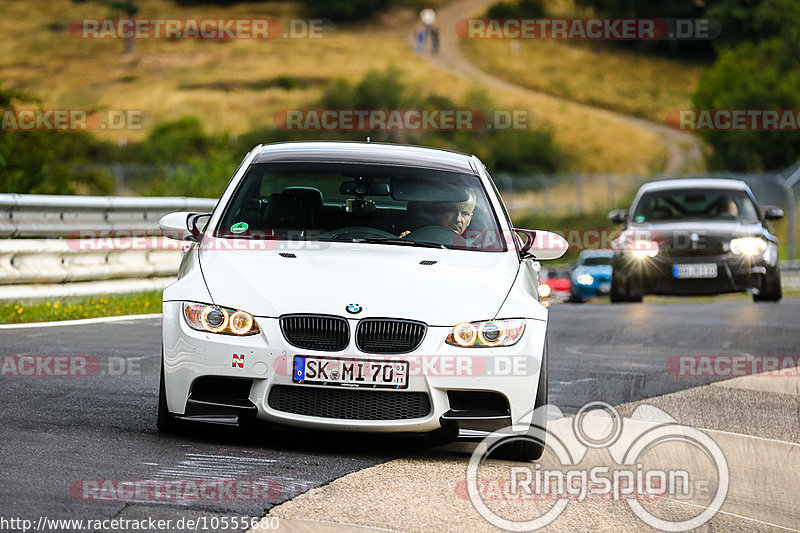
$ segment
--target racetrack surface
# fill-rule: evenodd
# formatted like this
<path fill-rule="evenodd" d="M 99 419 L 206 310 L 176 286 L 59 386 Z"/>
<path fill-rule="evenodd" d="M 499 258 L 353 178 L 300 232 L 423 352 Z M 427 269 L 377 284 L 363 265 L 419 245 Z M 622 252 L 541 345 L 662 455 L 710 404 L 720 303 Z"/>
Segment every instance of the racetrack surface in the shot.
<path fill-rule="evenodd" d="M 91 377 L 2 377 L 0 423 L 4 429 L 1 461 L 5 481 L 0 489 L 0 505 L 6 514 L 25 517 L 100 518 L 143 515 L 167 518 L 192 514 L 261 516 L 272 506 L 351 472 L 402 456 L 412 456 L 430 445 L 422 439 L 298 431 L 265 426 L 254 433 L 241 434 L 203 429 L 179 437 L 160 434 L 155 429 L 161 326 L 157 318 L 104 324 L 0 330 L 1 355 L 90 355 L 100 360 L 100 373 Z M 800 300 L 786 300 L 778 304 L 756 304 L 745 300 L 617 305 L 564 305 L 551 308 L 550 402 L 571 413 L 590 400 L 602 400 L 614 405 L 666 394 L 724 378 L 687 378 L 671 376 L 665 369 L 669 356 L 730 354 L 785 355 L 800 353 Z M 79 501 L 70 495 L 70 484 L 80 480 L 201 479 L 210 472 L 236 479 L 271 479 L 280 486 L 280 493 L 268 502 L 228 501 L 177 504 L 115 501 Z"/>

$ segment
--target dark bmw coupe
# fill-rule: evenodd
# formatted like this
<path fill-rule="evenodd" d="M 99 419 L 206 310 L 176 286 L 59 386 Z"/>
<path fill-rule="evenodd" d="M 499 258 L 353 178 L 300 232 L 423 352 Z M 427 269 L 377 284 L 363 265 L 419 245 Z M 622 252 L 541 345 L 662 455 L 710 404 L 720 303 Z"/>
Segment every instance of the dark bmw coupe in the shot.
<path fill-rule="evenodd" d="M 746 183 L 731 179 L 673 179 L 646 183 L 638 192 L 629 211 L 619 210 L 609 213 L 609 219 L 615 223 L 626 224 L 625 230 L 613 244 L 612 276 L 610 296 L 612 302 L 641 302 L 644 294 L 675 295 L 704 295 L 737 292 L 751 292 L 755 301 L 778 301 L 781 297 L 777 239 L 766 221 L 784 216 L 782 210 L 772 206 L 759 206 Z"/>

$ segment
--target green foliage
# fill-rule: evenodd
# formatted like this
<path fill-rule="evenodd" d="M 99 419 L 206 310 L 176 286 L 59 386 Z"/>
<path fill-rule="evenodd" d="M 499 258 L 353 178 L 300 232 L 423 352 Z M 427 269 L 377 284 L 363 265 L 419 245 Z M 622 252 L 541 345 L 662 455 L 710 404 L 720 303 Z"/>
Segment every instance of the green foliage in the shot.
<path fill-rule="evenodd" d="M 708 5 L 714 5 L 714 0 L 706 2 L 694 0 L 663 0 L 656 2 L 649 0 L 576 0 L 577 5 L 591 8 L 597 17 L 621 18 L 692 19 L 701 19 L 707 17 L 706 9 Z M 609 43 L 617 48 L 691 60 L 707 60 L 713 58 L 713 45 L 711 40 L 665 40 L 645 40 L 613 41 Z"/>
<path fill-rule="evenodd" d="M 205 134 L 201 120 L 197 117 L 191 116 L 186 116 L 174 121 L 161 123 L 155 126 L 146 139 L 135 148 L 135 159 L 141 162 L 152 163 L 173 163 L 184 162 L 195 156 L 202 156 L 210 150 L 216 141 Z"/>
<path fill-rule="evenodd" d="M 334 20 L 353 20 L 367 17 L 385 8 L 390 5 L 392 0 L 304 0 L 303 2 L 310 16 L 326 18 Z"/>
<path fill-rule="evenodd" d="M 205 132 L 200 118 L 190 116 L 155 125 L 145 140 L 126 149 L 119 149 L 84 132 L 0 132 L 0 148 L 13 155 L 0 165 L 0 191 L 23 193 L 88 194 L 112 194 L 115 182 L 107 173 L 79 167 L 91 163 L 117 162 L 146 168 L 147 174 L 139 179 L 127 175 L 126 184 L 134 194 L 151 195 L 220 196 L 244 154 L 255 145 L 294 140 L 363 140 L 369 135 L 374 142 L 391 142 L 444 148 L 478 155 L 491 171 L 502 170 L 513 172 L 550 172 L 558 169 L 562 161 L 561 152 L 554 142 L 552 133 L 546 128 L 502 131 L 479 130 L 473 131 L 351 131 L 331 132 L 309 131 L 283 131 L 270 126 L 258 128 L 236 139 L 223 135 L 210 135 Z M 390 67 L 383 71 L 370 71 L 356 84 L 342 79 L 330 82 L 319 99 L 307 105 L 309 109 L 399 110 L 414 109 L 434 111 L 464 109 L 477 110 L 491 117 L 493 104 L 485 92 L 471 93 L 462 104 L 445 97 L 426 94 L 405 82 L 403 72 Z M 0 98 L 11 99 L 6 93 L 0 92 Z"/>
<path fill-rule="evenodd" d="M 80 169 L 81 165 L 87 165 L 113 150 L 112 146 L 96 139 L 86 132 L 53 131 L 23 131 L 21 132 L 5 132 L 4 143 L 11 155 L 0 166 L 0 192 L 43 194 L 110 194 L 113 190 L 113 178 L 106 173 L 91 169 Z"/>
<path fill-rule="evenodd" d="M 720 50 L 734 47 L 744 42 L 754 43 L 777 36 L 791 37 L 800 26 L 800 4 L 795 0 L 719 0 L 708 8 L 706 15 L 721 25 L 722 31 L 714 43 L 715 47 Z"/>
<path fill-rule="evenodd" d="M 757 44 L 747 43 L 722 53 L 715 65 L 703 75 L 693 99 L 695 107 L 717 109 L 800 109 L 800 94 L 797 90 L 800 79 L 800 57 L 797 53 L 798 41 L 774 38 Z M 712 167 L 738 171 L 757 171 L 783 168 L 795 162 L 800 156 L 800 133 L 795 132 L 722 131 L 700 133 L 714 148 Z"/>
<path fill-rule="evenodd" d="M 544 16 L 546 12 L 543 0 L 503 0 L 494 4 L 487 10 L 486 17 L 489 18 L 539 18 Z"/>

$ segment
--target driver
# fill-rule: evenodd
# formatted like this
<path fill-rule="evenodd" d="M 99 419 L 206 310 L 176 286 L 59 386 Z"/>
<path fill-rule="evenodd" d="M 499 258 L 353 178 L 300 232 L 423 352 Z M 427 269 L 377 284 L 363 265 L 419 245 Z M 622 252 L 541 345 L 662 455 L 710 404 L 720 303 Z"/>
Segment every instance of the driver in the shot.
<path fill-rule="evenodd" d="M 447 228 L 461 236 L 470 224 L 476 207 L 476 195 L 473 189 L 467 189 L 468 199 L 462 202 L 437 202 L 432 210 L 425 213 L 427 219 L 428 217 L 431 223 L 423 223 L 422 226 L 435 225 Z M 399 236 L 401 238 L 405 237 L 411 233 L 410 229 L 402 232 Z"/>

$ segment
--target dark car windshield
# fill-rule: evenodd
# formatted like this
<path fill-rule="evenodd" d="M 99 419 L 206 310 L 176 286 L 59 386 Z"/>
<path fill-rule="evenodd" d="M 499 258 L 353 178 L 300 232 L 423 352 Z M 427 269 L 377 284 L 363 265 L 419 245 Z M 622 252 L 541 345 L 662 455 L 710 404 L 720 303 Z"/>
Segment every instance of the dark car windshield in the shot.
<path fill-rule="evenodd" d="M 371 164 L 315 163 L 265 163 L 251 165 L 229 201 L 216 234 L 220 237 L 253 239 L 264 238 L 358 242 L 377 244 L 455 248 L 484 251 L 505 251 L 506 247 L 495 216 L 479 178 L 472 175 L 426 169 Z"/>
<path fill-rule="evenodd" d="M 590 256 L 584 258 L 581 263 L 581 265 L 586 266 L 595 266 L 612 265 L 612 258 L 609 256 Z"/>
<path fill-rule="evenodd" d="M 759 222 L 759 218 L 755 206 L 749 196 L 743 191 L 716 189 L 689 189 L 682 190 L 654 191 L 643 195 L 639 200 L 631 219 L 635 223 L 653 223 L 671 221 L 694 220 L 737 221 L 751 224 Z"/>

